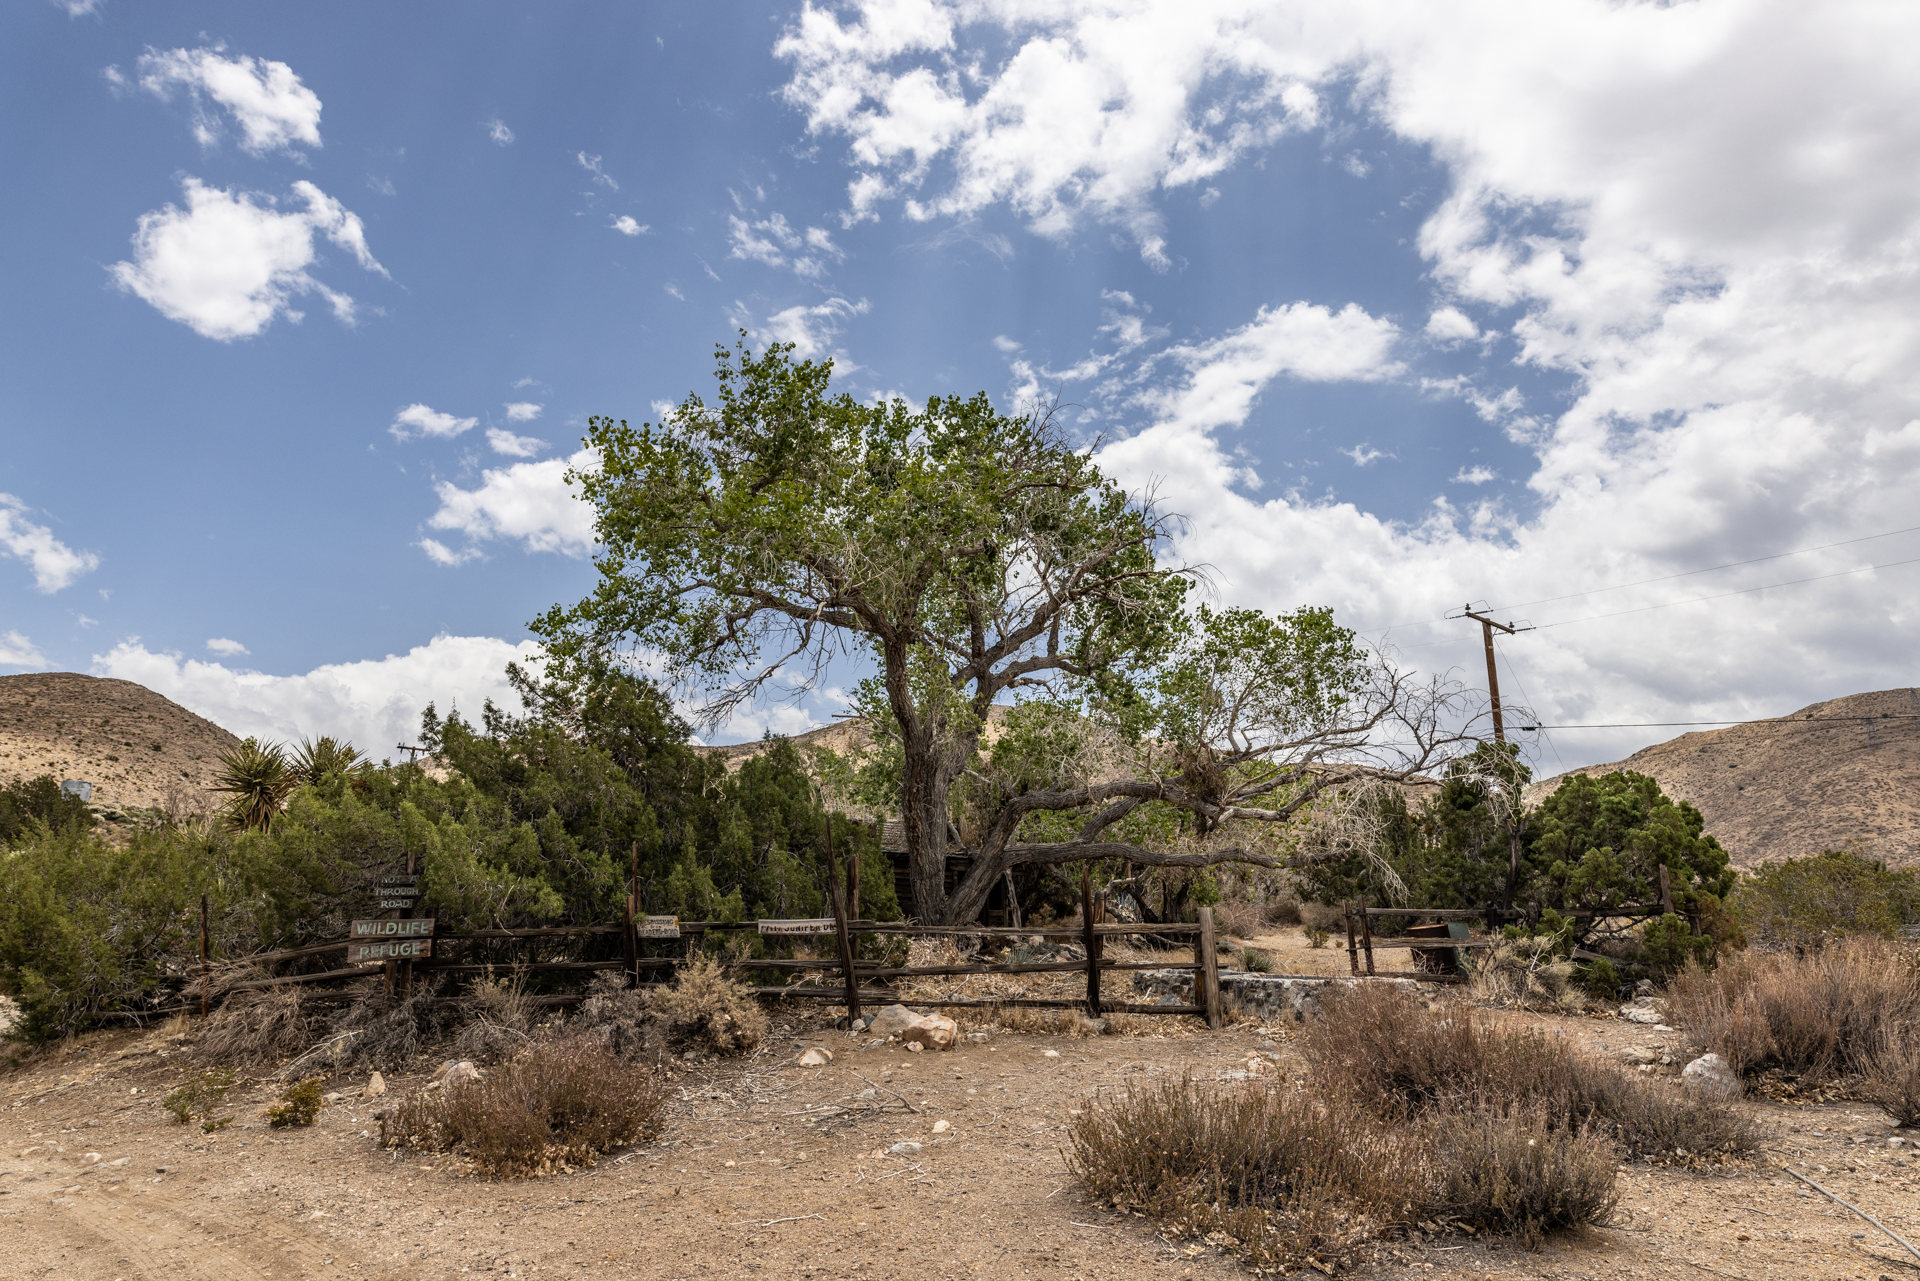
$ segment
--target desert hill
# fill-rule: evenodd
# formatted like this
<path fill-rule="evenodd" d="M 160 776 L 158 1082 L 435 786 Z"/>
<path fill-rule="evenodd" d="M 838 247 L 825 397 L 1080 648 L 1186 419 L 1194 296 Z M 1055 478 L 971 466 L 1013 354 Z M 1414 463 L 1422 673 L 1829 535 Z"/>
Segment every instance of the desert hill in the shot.
<path fill-rule="evenodd" d="M 191 811 L 206 808 L 219 754 L 239 745 L 235 735 L 137 683 L 70 673 L 0 676 L 0 779 L 10 782 L 49 773 L 58 780 L 79 779 L 94 783 L 92 802 L 103 809 L 175 805 Z"/>
<path fill-rule="evenodd" d="M 1668 795 L 1696 805 L 1737 866 L 1837 849 L 1858 840 L 1868 854 L 1894 865 L 1920 865 L 1920 690 L 1896 689 L 1858 694 L 1811 705 L 1776 720 L 1689 734 L 1643 749 L 1624 760 L 1570 771 L 1591 776 L 1625 769 L 1653 776 Z M 1527 799 L 1537 802 L 1560 783 L 1559 776 L 1531 785 Z"/>

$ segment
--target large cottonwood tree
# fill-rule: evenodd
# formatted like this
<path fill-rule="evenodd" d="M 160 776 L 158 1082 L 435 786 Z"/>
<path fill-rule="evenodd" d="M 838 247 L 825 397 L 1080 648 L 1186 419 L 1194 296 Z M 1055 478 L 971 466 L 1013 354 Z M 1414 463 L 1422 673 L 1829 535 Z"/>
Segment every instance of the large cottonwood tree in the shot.
<path fill-rule="evenodd" d="M 570 477 L 597 511 L 600 582 L 589 598 L 534 623 L 558 662 L 590 654 L 645 653 L 666 662 L 673 680 L 706 695 L 698 714 L 711 724 L 776 686 L 805 685 L 838 653 L 866 655 L 877 670 L 862 699 L 906 835 L 917 902 L 930 921 L 972 921 L 998 878 L 1016 864 L 1121 856 L 1146 866 L 1247 861 L 1275 867 L 1297 858 L 1216 836 L 1225 825 L 1280 823 L 1359 777 L 1409 773 L 1439 760 L 1455 740 L 1441 731 L 1447 697 L 1363 653 L 1324 610 L 1270 618 L 1251 611 L 1188 610 L 1193 570 L 1166 562 L 1171 518 L 1115 485 L 1048 415 L 1002 415 L 984 395 L 864 403 L 829 390 L 831 362 L 794 361 L 787 347 L 718 349 L 714 403 L 692 393 L 656 425 L 591 418 L 587 441 L 599 463 Z M 943 881 L 947 853 L 962 837 L 954 821 L 958 785 L 977 815 L 970 870 L 950 896 Z M 1181 842 L 1127 839 L 1128 823 L 1144 805 L 1179 815 Z M 1008 734 L 989 733 L 990 708 L 1011 701 L 1027 704 Z"/>

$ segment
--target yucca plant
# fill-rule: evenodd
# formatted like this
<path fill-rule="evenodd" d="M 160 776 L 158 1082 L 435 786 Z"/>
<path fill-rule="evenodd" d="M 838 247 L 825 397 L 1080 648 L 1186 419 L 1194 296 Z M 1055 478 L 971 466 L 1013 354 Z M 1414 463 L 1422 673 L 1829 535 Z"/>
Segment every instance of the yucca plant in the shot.
<path fill-rule="evenodd" d="M 221 755 L 219 772 L 213 790 L 231 794 L 225 806 L 225 818 L 233 829 L 265 831 L 290 794 L 303 780 L 290 765 L 284 748 L 280 744 L 262 742 L 250 737 L 234 749 Z"/>
<path fill-rule="evenodd" d="M 329 736 L 322 736 L 316 740 L 303 739 L 291 752 L 291 770 L 299 782 L 313 786 L 335 775 L 350 777 L 366 772 L 370 767 L 370 762 L 348 741 L 337 741 Z"/>

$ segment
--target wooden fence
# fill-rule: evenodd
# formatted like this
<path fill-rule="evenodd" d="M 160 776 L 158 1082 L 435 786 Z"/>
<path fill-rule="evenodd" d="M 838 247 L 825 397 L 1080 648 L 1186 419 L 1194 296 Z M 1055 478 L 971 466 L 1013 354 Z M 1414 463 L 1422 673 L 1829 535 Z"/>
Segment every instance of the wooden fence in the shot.
<path fill-rule="evenodd" d="M 1431 935 L 1417 937 L 1409 935 L 1375 937 L 1371 922 L 1383 919 L 1405 920 L 1421 918 L 1438 923 L 1481 921 L 1492 931 L 1504 925 L 1528 920 L 1527 912 L 1496 906 L 1479 909 L 1370 908 L 1364 895 L 1343 905 L 1351 974 L 1356 977 L 1397 977 L 1439 982 L 1463 982 L 1457 951 L 1492 948 L 1508 941 L 1500 937 L 1469 938 Z M 1663 902 L 1649 905 L 1625 905 L 1615 908 L 1571 911 L 1559 914 L 1565 919 L 1637 921 L 1655 918 L 1673 911 L 1667 868 L 1659 868 Z M 1375 949 L 1411 949 L 1415 968 L 1411 970 L 1385 970 L 1376 968 Z M 1570 953 L 1577 960 L 1606 960 L 1605 955 L 1575 946 Z"/>
<path fill-rule="evenodd" d="M 1222 1023 L 1216 942 L 1211 911 L 1203 906 L 1198 923 L 1163 924 L 1097 923 L 1097 913 L 1080 926 L 1005 931 L 981 926 L 934 927 L 905 922 L 849 921 L 837 915 L 817 922 L 708 921 L 676 923 L 682 955 L 646 956 L 635 923 L 435 933 L 435 953 L 427 959 L 343 967 L 249 980 L 217 982 L 203 969 L 199 1008 L 239 992 L 291 984 L 326 983 L 381 976 L 405 986 L 414 974 L 456 976 L 510 973 L 586 976 L 601 971 L 624 971 L 631 987 L 648 987 L 670 982 L 672 972 L 701 956 L 704 942 L 716 935 L 775 927 L 769 937 L 834 937 L 840 944 L 840 958 L 765 957 L 718 961 L 732 970 L 790 970 L 821 973 L 825 979 L 786 985 L 758 985 L 749 990 L 764 998 L 827 1000 L 846 1005 L 852 1019 L 865 1010 L 902 999 L 883 984 L 888 980 L 919 977 L 1083 973 L 1088 977 L 1086 998 L 996 997 L 923 1001 L 943 1007 L 1002 1006 L 1084 1009 L 1095 1018 L 1110 1013 L 1201 1015 L 1215 1028 Z M 1085 957 L 1066 961 L 909 966 L 856 958 L 853 940 L 861 936 L 971 937 L 1006 933 L 1077 940 Z M 473 960 L 472 945 L 488 942 L 588 940 L 607 935 L 621 936 L 624 957 L 492 963 Z M 1100 975 L 1137 970 L 1189 970 L 1195 974 L 1195 998 L 1191 1004 L 1147 1004 L 1110 1000 L 1100 992 Z M 1122 962 L 1103 956 L 1104 940 L 1116 936 L 1192 937 L 1192 962 Z M 343 950 L 351 940 L 343 939 L 245 957 L 248 965 L 267 966 Z M 583 999 L 578 992 L 533 997 L 539 1004 L 567 1004 Z M 456 957 L 443 945 L 458 944 Z"/>

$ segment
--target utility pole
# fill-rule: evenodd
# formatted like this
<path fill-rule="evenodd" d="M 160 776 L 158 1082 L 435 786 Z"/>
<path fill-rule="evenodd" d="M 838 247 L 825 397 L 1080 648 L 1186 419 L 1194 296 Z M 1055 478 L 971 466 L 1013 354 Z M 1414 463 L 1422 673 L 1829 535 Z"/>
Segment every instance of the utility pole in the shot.
<path fill-rule="evenodd" d="M 1503 712 L 1499 692 L 1493 634 L 1496 629 L 1509 635 L 1534 629 L 1531 624 L 1500 623 L 1488 616 L 1486 605 L 1463 605 L 1461 613 L 1448 615 L 1449 618 L 1470 618 L 1480 623 L 1482 628 L 1495 741 L 1505 743 Z"/>

